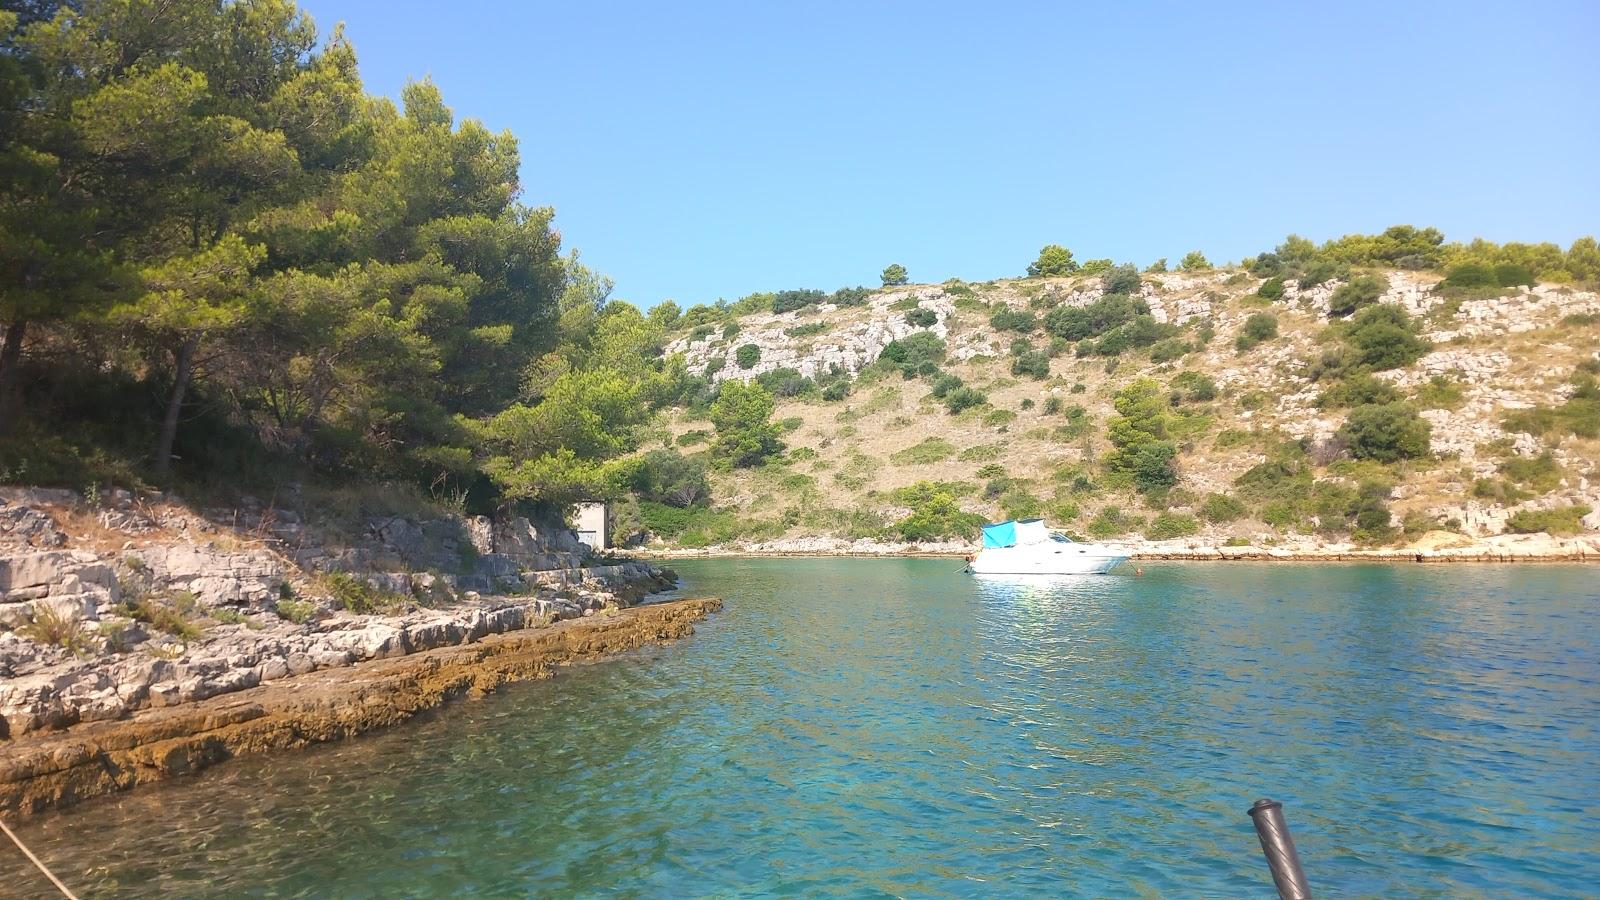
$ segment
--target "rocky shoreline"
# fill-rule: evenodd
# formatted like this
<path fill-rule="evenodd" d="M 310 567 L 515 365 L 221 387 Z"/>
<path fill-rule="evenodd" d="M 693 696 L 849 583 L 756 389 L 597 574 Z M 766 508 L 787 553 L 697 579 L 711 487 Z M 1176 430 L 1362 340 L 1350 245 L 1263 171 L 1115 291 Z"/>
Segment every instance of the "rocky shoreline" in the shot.
<path fill-rule="evenodd" d="M 35 813 L 144 784 L 192 773 L 232 758 L 339 740 L 397 724 L 457 697 L 486 693 L 511 682 L 548 677 L 558 668 L 692 635 L 694 623 L 723 606 L 719 599 L 684 599 L 623 609 L 538 628 L 489 635 L 475 642 L 445 646 L 341 669 L 323 669 L 177 706 L 149 708 L 122 719 L 95 721 L 0 744 L 0 814 Z"/>
<path fill-rule="evenodd" d="M 335 739 L 397 722 L 463 693 L 548 674 L 552 668 L 683 636 L 721 601 L 695 599 L 633 608 L 639 598 L 676 586 L 675 573 L 641 560 L 595 557 L 562 522 L 460 515 L 422 502 L 374 513 L 332 515 L 325 500 L 276 505 L 245 498 L 233 507 L 200 509 L 169 495 L 114 492 L 104 497 L 57 490 L 0 487 L 0 813 L 37 811 L 204 767 L 232 756 Z"/>

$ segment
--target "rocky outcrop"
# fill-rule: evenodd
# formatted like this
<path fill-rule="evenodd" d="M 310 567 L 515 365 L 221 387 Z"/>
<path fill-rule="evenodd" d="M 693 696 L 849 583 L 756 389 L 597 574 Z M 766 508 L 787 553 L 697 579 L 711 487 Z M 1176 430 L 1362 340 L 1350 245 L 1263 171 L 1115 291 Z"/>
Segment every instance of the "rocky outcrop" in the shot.
<path fill-rule="evenodd" d="M 721 607 L 721 600 L 699 598 L 618 610 L 540 629 L 511 630 L 471 643 L 460 643 L 463 625 L 441 621 L 415 622 L 406 627 L 372 626 L 348 632 L 345 653 L 365 655 L 373 661 L 344 671 L 279 672 L 279 677 L 229 693 L 179 705 L 152 708 L 118 721 L 98 721 L 0 744 L 0 813 L 32 813 L 163 779 L 189 774 L 232 758 L 338 740 L 396 724 L 458 696 L 491 691 L 509 682 L 550 676 L 556 668 L 690 635 L 695 622 Z M 409 654 L 394 652 L 406 642 L 439 642 L 437 648 Z"/>

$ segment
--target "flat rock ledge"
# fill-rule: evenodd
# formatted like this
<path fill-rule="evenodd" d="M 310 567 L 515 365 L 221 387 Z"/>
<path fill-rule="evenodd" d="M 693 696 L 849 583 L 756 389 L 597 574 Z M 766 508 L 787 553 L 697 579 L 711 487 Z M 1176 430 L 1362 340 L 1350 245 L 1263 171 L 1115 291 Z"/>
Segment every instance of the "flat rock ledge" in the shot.
<path fill-rule="evenodd" d="M 62 731 L 37 733 L 0 744 L 0 814 L 34 814 L 144 784 L 190 774 L 232 758 L 335 741 L 395 725 L 457 697 L 484 694 L 512 682 L 550 677 L 558 666 L 583 662 L 690 636 L 695 623 L 723 607 L 719 598 L 677 600 L 616 610 L 541 627 L 488 635 L 479 641 L 282 678 L 259 686 L 174 706 L 149 708 L 122 719 L 87 722 Z"/>

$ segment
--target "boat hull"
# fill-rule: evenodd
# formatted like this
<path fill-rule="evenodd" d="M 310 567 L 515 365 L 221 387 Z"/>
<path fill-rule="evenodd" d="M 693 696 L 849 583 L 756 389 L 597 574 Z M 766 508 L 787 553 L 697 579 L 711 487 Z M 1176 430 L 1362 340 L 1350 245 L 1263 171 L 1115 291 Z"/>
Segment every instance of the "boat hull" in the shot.
<path fill-rule="evenodd" d="M 1067 575 L 1104 574 L 1129 557 L 1125 554 L 1119 554 L 1104 548 L 1091 548 L 1068 543 L 1059 549 L 1052 548 L 1040 550 L 1034 547 L 992 548 L 981 551 L 969 566 L 973 574 L 1015 575 Z"/>

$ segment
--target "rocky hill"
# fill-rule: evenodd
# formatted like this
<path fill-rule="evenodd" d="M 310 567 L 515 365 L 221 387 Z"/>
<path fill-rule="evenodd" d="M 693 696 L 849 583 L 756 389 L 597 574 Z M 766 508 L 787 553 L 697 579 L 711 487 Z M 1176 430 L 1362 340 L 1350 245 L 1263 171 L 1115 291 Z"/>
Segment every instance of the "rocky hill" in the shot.
<path fill-rule="evenodd" d="M 758 468 L 713 469 L 714 508 L 654 529 L 668 546 L 734 545 L 770 549 L 825 549 L 846 542 L 918 537 L 903 524 L 923 511 L 932 492 L 952 497 L 961 512 L 990 519 L 1037 514 L 1073 532 L 1105 539 L 1160 541 L 1168 549 L 1251 545 L 1317 552 L 1352 548 L 1468 545 L 1510 532 L 1551 532 L 1589 547 L 1600 524 L 1600 444 L 1595 433 L 1592 375 L 1600 368 L 1600 295 L 1554 283 L 1484 291 L 1442 287 L 1440 273 L 1399 270 L 1350 274 L 1312 287 L 1227 269 L 1144 274 L 1126 295 L 1148 316 L 1125 348 L 1062 331 L 1063 309 L 1097 313 L 1108 290 L 1106 275 L 888 287 L 844 306 L 824 301 L 781 313 L 763 312 L 681 330 L 667 348 L 714 381 L 759 380 L 776 394 L 786 451 Z M 1147 491 L 1108 467 L 1118 392 L 1147 377 L 1160 385 L 1163 428 L 1177 447 L 1174 483 Z M 1403 360 L 1339 369 L 1338 352 L 1352 337 L 1351 305 L 1405 310 L 1396 320 L 1418 349 Z M 1346 426 L 1355 408 L 1399 405 L 1428 423 L 1422 453 L 1351 453 Z M 716 438 L 704 409 L 673 410 L 655 441 L 693 453 Z M 921 332 L 935 359 L 916 370 L 879 359 Z M 945 402 L 956 380 L 969 391 L 961 404 Z"/>

